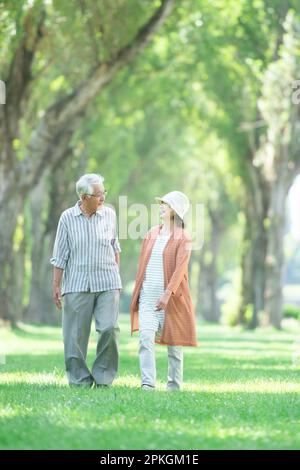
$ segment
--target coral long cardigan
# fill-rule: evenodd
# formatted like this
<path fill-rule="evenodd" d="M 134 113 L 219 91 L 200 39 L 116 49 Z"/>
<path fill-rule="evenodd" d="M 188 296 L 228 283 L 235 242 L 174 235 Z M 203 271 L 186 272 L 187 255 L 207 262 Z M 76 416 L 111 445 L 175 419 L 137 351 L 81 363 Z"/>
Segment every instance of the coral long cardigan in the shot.
<path fill-rule="evenodd" d="M 188 265 L 191 253 L 191 239 L 184 229 L 176 227 L 171 234 L 163 253 L 164 277 L 164 285 L 171 293 L 165 312 L 165 318 L 163 330 L 160 338 L 155 339 L 157 343 L 168 345 L 197 346 L 196 333 L 196 326 L 195 315 L 188 283 Z M 151 228 L 143 240 L 139 259 L 135 285 L 130 306 L 131 322 L 131 334 L 139 329 L 138 320 L 139 296 L 148 262 L 150 258 L 154 243 L 162 225 Z"/>

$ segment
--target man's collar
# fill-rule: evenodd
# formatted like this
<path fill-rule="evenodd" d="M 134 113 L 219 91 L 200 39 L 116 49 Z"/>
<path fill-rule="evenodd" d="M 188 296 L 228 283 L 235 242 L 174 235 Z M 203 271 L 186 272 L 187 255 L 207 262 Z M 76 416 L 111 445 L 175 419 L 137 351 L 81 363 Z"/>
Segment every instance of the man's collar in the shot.
<path fill-rule="evenodd" d="M 81 201 L 79 199 L 73 208 L 73 215 L 76 216 L 84 215 L 81 209 L 80 208 Z M 101 217 L 103 216 L 104 206 L 102 208 L 97 210 L 96 213 L 96 215 Z"/>
<path fill-rule="evenodd" d="M 78 216 L 82 214 L 83 214 L 79 206 L 80 201 L 77 201 L 74 207 L 73 208 L 73 214 L 74 216 Z"/>

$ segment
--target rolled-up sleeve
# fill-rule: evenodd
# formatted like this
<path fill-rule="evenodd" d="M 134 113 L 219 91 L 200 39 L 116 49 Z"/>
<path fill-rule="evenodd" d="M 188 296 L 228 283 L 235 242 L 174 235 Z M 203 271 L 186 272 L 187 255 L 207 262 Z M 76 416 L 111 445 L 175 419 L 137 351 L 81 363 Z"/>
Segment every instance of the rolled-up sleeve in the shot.
<path fill-rule="evenodd" d="M 53 254 L 52 258 L 50 259 L 50 263 L 54 266 L 58 268 L 65 269 L 69 258 L 70 251 L 69 247 L 67 229 L 64 221 L 61 216 L 58 226 L 54 245 Z"/>

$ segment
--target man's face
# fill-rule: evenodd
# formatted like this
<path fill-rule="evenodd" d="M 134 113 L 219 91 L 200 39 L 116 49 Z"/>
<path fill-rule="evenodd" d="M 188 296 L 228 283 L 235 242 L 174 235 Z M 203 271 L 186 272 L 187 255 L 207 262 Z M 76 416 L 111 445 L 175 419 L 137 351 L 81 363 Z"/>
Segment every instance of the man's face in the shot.
<path fill-rule="evenodd" d="M 101 184 L 92 184 L 93 190 L 90 196 L 86 195 L 86 206 L 89 211 L 94 212 L 95 212 L 103 206 L 105 199 L 105 189 L 103 185 Z"/>

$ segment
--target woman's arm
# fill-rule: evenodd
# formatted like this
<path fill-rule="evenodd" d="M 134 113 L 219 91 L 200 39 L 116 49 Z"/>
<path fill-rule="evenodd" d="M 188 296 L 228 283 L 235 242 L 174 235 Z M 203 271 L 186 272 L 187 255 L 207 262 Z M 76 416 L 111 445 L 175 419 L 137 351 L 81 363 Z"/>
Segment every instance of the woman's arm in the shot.
<path fill-rule="evenodd" d="M 181 240 L 177 253 L 176 258 L 176 264 L 175 269 L 167 286 L 163 295 L 161 296 L 156 305 L 156 310 L 160 310 L 165 309 L 167 305 L 172 294 L 174 294 L 181 283 L 188 268 L 189 261 L 191 254 L 191 239 L 186 237 Z"/>

